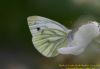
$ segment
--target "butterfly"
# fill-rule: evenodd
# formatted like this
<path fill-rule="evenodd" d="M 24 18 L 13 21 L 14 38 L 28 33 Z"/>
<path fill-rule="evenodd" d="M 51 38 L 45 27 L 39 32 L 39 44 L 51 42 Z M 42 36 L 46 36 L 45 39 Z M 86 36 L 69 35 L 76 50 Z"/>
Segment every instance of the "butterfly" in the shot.
<path fill-rule="evenodd" d="M 73 34 L 71 33 L 73 30 L 67 28 L 63 25 L 58 22 L 55 21 L 41 16 L 29 16 L 27 19 L 29 28 L 32 35 L 32 41 L 34 46 L 38 51 L 39 52 L 44 56 L 47 57 L 52 57 L 56 56 L 60 54 L 67 54 L 78 55 L 82 53 L 91 41 L 95 38 L 100 35 L 100 32 L 99 23 L 98 23 L 95 21 L 90 21 L 89 23 L 85 24 L 78 28 L 78 30 L 74 33 Z"/>

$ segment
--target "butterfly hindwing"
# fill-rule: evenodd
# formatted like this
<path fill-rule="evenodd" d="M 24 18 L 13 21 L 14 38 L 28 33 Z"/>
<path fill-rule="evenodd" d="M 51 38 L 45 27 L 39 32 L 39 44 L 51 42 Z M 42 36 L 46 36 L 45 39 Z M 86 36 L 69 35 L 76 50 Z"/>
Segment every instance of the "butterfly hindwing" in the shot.
<path fill-rule="evenodd" d="M 52 57 L 54 54 L 54 56 L 58 55 L 57 50 L 59 48 L 63 47 L 64 46 L 63 43 L 64 42 L 66 41 L 67 43 L 66 37 L 66 33 L 63 32 L 59 30 L 60 33 L 61 34 L 60 36 L 58 32 L 57 34 L 56 31 L 59 31 L 57 29 L 44 29 L 43 31 L 45 32 L 40 31 L 38 31 L 42 33 L 37 35 L 37 33 L 34 35 L 33 40 L 34 45 L 37 50 L 45 56 L 50 57 Z M 47 30 L 48 30 L 48 31 L 47 32 Z M 49 33 L 48 34 L 48 32 L 49 32 Z M 38 37 L 39 37 L 39 38 L 38 39 Z M 56 53 L 55 54 L 55 52 L 56 52 Z"/>

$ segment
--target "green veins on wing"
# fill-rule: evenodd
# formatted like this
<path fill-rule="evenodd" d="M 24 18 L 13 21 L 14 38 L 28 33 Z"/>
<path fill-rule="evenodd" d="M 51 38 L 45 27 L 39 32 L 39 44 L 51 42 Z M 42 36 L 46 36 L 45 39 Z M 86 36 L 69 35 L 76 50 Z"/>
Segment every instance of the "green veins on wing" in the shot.
<path fill-rule="evenodd" d="M 48 29 L 45 29 L 41 30 L 36 33 L 35 32 L 35 36 L 33 36 L 32 40 L 35 47 L 40 53 L 47 57 L 52 57 L 58 55 L 57 49 L 62 47 L 66 46 L 67 42 L 67 33 L 64 32 L 64 31 L 56 29 L 46 28 Z"/>

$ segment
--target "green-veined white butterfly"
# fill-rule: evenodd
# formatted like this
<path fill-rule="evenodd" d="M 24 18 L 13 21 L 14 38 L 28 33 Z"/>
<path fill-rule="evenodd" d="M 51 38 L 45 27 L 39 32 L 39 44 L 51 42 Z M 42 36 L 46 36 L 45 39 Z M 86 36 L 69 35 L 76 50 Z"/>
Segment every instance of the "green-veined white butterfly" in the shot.
<path fill-rule="evenodd" d="M 35 48 L 43 55 L 47 57 L 53 57 L 58 55 L 59 54 L 71 54 L 76 55 L 81 54 L 90 42 L 100 34 L 99 29 L 99 24 L 96 22 L 91 22 L 87 24 L 83 25 L 79 28 L 77 32 L 75 32 L 73 37 L 72 38 L 72 39 L 68 37 L 73 34 L 70 34 L 71 30 L 66 28 L 66 27 L 55 21 L 51 20 L 50 19 L 39 16 L 31 16 L 27 18 L 30 31 L 31 31 L 32 37 L 32 41 L 34 45 Z"/>

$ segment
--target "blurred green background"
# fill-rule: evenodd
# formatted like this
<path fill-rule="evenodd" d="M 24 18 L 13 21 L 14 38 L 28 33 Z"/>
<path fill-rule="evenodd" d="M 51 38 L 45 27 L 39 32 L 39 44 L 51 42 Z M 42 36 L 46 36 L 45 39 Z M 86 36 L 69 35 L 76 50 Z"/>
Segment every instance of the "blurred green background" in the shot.
<path fill-rule="evenodd" d="M 69 64 L 82 64 L 86 63 L 84 62 L 77 57 L 79 56 L 67 55 L 69 56 L 63 55 L 59 55 L 59 57 L 49 58 L 47 58 L 43 56 L 34 48 L 31 40 L 32 38 L 31 34 L 29 30 L 27 22 L 27 18 L 28 16 L 37 15 L 49 18 L 50 19 L 57 21 L 61 23 L 66 26 L 66 27 L 71 29 L 74 25 L 74 22 L 79 18 L 82 16 L 88 15 L 93 16 L 99 23 L 100 21 L 100 6 L 96 4 L 90 2 L 90 0 L 86 0 L 85 2 L 72 2 L 75 0 L 1 0 L 0 3 L 0 69 L 20 69 L 60 69 L 58 65 L 62 63 Z M 76 60 L 80 60 L 78 61 L 76 63 Z M 83 0 L 78 0 L 81 1 Z M 88 62 L 91 63 L 93 62 Z M 97 3 L 99 2 L 95 2 Z M 100 2 L 99 3 L 100 5 Z M 22 67 L 24 68 L 21 68 Z"/>

